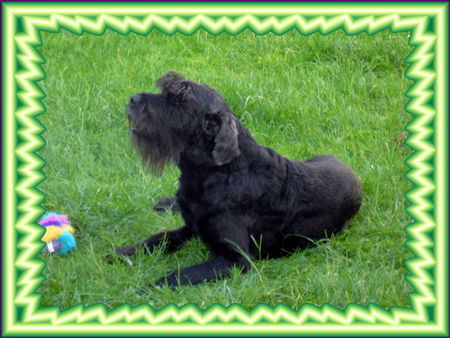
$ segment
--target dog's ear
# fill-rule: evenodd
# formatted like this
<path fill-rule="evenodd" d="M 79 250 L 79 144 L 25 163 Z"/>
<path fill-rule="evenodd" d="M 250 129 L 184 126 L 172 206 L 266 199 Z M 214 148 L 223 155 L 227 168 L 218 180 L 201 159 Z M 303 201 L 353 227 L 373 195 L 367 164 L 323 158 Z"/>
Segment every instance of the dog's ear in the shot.
<path fill-rule="evenodd" d="M 220 166 L 231 162 L 231 160 L 240 155 L 240 152 L 238 144 L 238 131 L 235 119 L 231 114 L 226 114 L 219 112 L 220 113 L 207 114 L 202 125 L 205 134 L 209 137 L 214 139 L 214 147 L 212 153 L 215 163 Z"/>
<path fill-rule="evenodd" d="M 156 86 L 162 89 L 162 91 L 169 99 L 180 102 L 185 99 L 190 90 L 189 82 L 185 80 L 185 78 L 181 74 L 171 71 L 165 74 L 156 82 Z"/>

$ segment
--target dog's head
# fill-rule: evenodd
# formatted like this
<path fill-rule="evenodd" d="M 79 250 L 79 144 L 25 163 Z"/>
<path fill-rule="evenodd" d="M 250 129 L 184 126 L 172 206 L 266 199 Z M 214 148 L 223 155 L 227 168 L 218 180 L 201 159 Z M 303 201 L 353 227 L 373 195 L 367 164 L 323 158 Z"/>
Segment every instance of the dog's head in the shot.
<path fill-rule="evenodd" d="M 157 81 L 156 85 L 162 90 L 161 94 L 140 93 L 131 96 L 127 109 L 132 139 L 143 158 L 150 168 L 157 172 L 161 170 L 166 163 L 177 161 L 182 151 L 188 146 L 200 146 L 200 144 L 192 144 L 192 140 L 204 141 L 211 144 L 209 154 L 216 165 L 221 166 L 230 162 L 240 154 L 238 143 L 238 121 L 221 96 L 213 89 L 205 85 L 186 79 L 180 74 L 173 72 L 168 72 Z"/>

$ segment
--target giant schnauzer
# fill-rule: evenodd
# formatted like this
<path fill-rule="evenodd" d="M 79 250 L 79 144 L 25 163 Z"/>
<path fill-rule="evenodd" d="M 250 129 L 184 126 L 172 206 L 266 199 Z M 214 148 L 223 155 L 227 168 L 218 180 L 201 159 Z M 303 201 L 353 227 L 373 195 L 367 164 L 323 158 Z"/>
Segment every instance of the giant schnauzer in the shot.
<path fill-rule="evenodd" d="M 245 271 L 250 267 L 249 259 L 279 257 L 298 249 L 304 248 L 321 239 L 341 231 L 360 207 L 362 196 L 361 184 L 355 174 L 345 163 L 331 156 L 319 156 L 303 162 L 288 159 L 279 155 L 273 150 L 258 144 L 248 130 L 244 128 L 222 97 L 211 87 L 188 80 L 178 73 L 169 72 L 157 81 L 157 86 L 163 91 L 159 94 L 143 93 L 132 95 L 126 111 L 128 116 L 131 136 L 146 165 L 154 172 L 160 172 L 167 163 L 176 163 L 181 172 L 176 201 L 185 223 L 181 228 L 171 231 L 157 233 L 138 244 L 117 248 L 116 254 L 127 256 L 135 254 L 139 247 L 150 253 L 164 241 L 166 251 L 173 252 L 189 239 L 197 235 L 209 248 L 213 257 L 205 262 L 174 271 L 154 284 L 172 286 L 192 284 L 225 276 L 234 265 Z"/>

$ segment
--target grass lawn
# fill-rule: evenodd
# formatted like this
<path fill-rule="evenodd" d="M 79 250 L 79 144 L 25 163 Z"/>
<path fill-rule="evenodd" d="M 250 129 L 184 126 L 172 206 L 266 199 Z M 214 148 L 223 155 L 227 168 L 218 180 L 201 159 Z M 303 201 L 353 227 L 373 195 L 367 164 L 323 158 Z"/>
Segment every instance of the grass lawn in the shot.
<path fill-rule="evenodd" d="M 124 303 L 133 304 L 148 303 L 157 308 L 169 303 L 180 305 L 193 303 L 203 308 L 215 303 L 225 304 L 238 303 L 250 308 L 261 302 L 271 305 L 282 303 L 295 308 L 304 303 L 320 304 L 327 303 L 340 307 L 350 303 L 375 303 L 385 307 L 408 305 L 408 293 L 412 291 L 405 279 L 407 272 L 403 262 L 411 255 L 404 245 L 407 239 L 404 228 L 411 221 L 404 209 L 406 202 L 404 194 L 411 187 L 403 176 L 407 170 L 404 161 L 410 151 L 402 144 L 406 135 L 402 127 L 412 118 L 403 110 L 407 100 L 404 94 L 411 82 L 404 77 L 406 58 L 410 51 L 407 35 L 384 32 L 369 37 L 365 34 L 349 37 L 340 32 L 325 36 L 318 35 L 304 36 L 292 31 L 282 36 L 271 35 L 258 36 L 246 31 L 235 37 L 224 34 L 215 36 L 200 31 L 191 36 L 176 34 L 170 37 L 155 31 L 146 36 L 131 35 L 123 36 L 109 31 L 103 36 L 62 32 L 43 34 L 43 44 L 40 50 L 46 60 L 44 67 L 46 79 L 39 83 L 47 95 L 44 101 L 46 112 L 39 117 L 47 129 L 43 136 L 48 144 L 39 153 L 48 162 L 44 169 L 47 179 L 38 187 L 47 195 L 43 205 L 47 210 L 68 214 L 76 229 L 77 249 L 68 255 L 46 257 L 45 280 L 40 289 L 43 306 L 58 306 L 65 308 L 81 303 L 87 305 L 102 303 L 111 308 Z M 176 191 L 178 170 L 169 166 L 161 177 L 154 177 L 141 167 L 140 158 L 128 139 L 127 122 L 124 110 L 131 94 L 143 91 L 155 91 L 154 82 L 167 70 L 175 70 L 196 81 L 206 83 L 218 90 L 259 142 L 290 158 L 301 160 L 320 154 L 334 155 L 345 161 L 358 173 L 364 188 L 363 206 L 345 232 L 318 246 L 281 259 L 254 261 L 255 268 L 245 275 L 234 269 L 229 278 L 196 286 L 181 287 L 174 291 L 167 288 L 150 290 L 147 296 L 136 295 L 136 290 L 172 270 L 205 260 L 208 256 L 207 248 L 198 240 L 191 240 L 176 254 L 137 255 L 132 266 L 125 264 L 109 265 L 101 258 L 116 246 L 134 243 L 161 229 L 174 229 L 183 223 L 180 215 L 158 214 L 151 207 L 160 198 L 171 195 Z"/>

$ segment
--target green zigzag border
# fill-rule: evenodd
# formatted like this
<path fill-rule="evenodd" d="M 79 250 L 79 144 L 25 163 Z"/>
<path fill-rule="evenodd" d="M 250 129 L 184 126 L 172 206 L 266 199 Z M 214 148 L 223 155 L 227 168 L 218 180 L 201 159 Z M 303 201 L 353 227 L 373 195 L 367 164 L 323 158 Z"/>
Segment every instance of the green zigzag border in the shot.
<path fill-rule="evenodd" d="M 74 8 L 63 11 L 43 5 L 36 10 L 24 10 L 22 6 L 3 5 L 4 50 L 8 56 L 4 58 L 3 69 L 13 71 L 3 81 L 5 103 L 2 110 L 11 117 L 3 125 L 4 163 L 8 166 L 3 175 L 3 182 L 14 182 L 13 188 L 4 193 L 3 242 L 4 276 L 8 276 L 4 296 L 4 333 L 11 334 L 56 335 L 69 332 L 80 334 L 99 334 L 206 335 L 211 334 L 244 335 L 342 334 L 353 335 L 364 333 L 379 334 L 445 335 L 448 329 L 445 319 L 449 309 L 443 300 L 447 298 L 447 279 L 443 270 L 448 259 L 443 250 L 446 245 L 444 223 L 448 218 L 442 201 L 447 199 L 447 192 L 442 188 L 447 179 L 444 161 L 447 142 L 442 125 L 446 125 L 444 114 L 447 102 L 444 97 L 448 83 L 443 78 L 446 72 L 445 33 L 447 6 L 433 4 L 426 6 L 399 6 L 384 10 L 377 6 L 367 6 L 345 13 L 345 6 L 337 9 L 305 6 L 307 15 L 301 15 L 302 7 L 283 7 L 278 15 L 271 6 L 251 7 L 226 15 L 221 14 L 218 6 L 205 7 L 208 11 L 197 15 L 190 11 L 174 16 L 168 7 L 162 10 L 150 6 L 144 7 L 148 14 L 132 9 L 126 16 L 108 14 L 107 8 L 90 10 L 73 15 L 78 9 Z M 46 77 L 40 65 L 44 60 L 35 48 L 41 44 L 40 31 L 58 32 L 62 28 L 78 34 L 85 32 L 100 35 L 108 28 L 124 35 L 129 33 L 146 34 L 154 28 L 171 35 L 176 32 L 191 34 L 202 28 L 213 34 L 227 33 L 238 34 L 246 28 L 258 34 L 274 33 L 280 35 L 294 28 L 302 34 L 322 33 L 327 35 L 341 28 L 348 34 L 368 33 L 373 35 L 383 29 L 390 29 L 394 32 L 410 31 L 410 44 L 415 47 L 408 59 L 410 65 L 406 75 L 415 82 L 408 92 L 409 101 L 406 108 L 414 117 L 405 129 L 410 133 L 406 144 L 415 151 L 406 161 L 409 168 L 407 178 L 414 183 L 414 188 L 406 194 L 409 204 L 407 211 L 415 221 L 407 227 L 409 238 L 407 245 L 414 257 L 407 261 L 408 279 L 415 292 L 410 295 L 411 308 L 394 307 L 388 311 L 375 304 L 364 306 L 350 304 L 342 311 L 328 304 L 318 307 L 305 303 L 297 312 L 284 305 L 271 307 L 261 303 L 250 311 L 236 304 L 226 307 L 216 304 L 203 311 L 191 304 L 180 307 L 170 304 L 158 311 L 147 305 L 132 307 L 126 304 L 110 312 L 101 304 L 85 307 L 80 305 L 61 312 L 57 307 L 39 309 L 40 296 L 33 292 L 43 280 L 41 274 L 44 264 L 35 257 L 40 248 L 41 230 L 34 224 L 43 211 L 41 207 L 42 195 L 35 187 L 45 178 L 40 170 L 45 162 L 35 153 L 46 144 L 40 134 L 46 129 L 34 118 L 45 110 L 40 101 L 45 95 L 36 83 Z M 444 75 L 435 72 L 436 67 L 444 71 Z"/>

